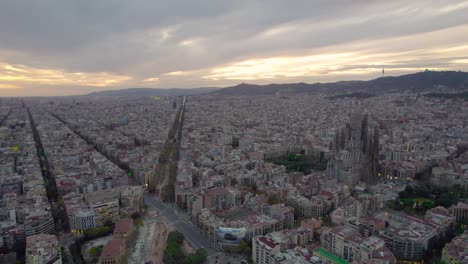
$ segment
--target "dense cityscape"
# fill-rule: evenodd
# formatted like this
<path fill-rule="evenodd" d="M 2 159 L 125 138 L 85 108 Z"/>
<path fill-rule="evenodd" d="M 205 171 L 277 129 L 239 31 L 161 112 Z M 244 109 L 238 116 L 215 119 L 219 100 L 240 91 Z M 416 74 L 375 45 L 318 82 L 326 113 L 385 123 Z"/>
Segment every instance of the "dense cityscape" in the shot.
<path fill-rule="evenodd" d="M 179 0 L 0 0 L 0 264 L 468 264 L 468 0 L 356 1 L 328 0 L 199 0 L 195 1 Z"/>
<path fill-rule="evenodd" d="M 245 96 L 202 95 L 167 97 L 82 97 L 1 99 L 0 111 L 1 176 L 0 181 L 1 208 L 0 243 L 2 264 L 24 259 L 24 263 L 341 263 L 393 263 L 427 261 L 442 263 L 465 263 L 468 258 L 468 203 L 467 199 L 468 181 L 468 101 L 461 99 L 446 99 L 409 93 L 386 93 L 371 97 L 333 96 L 324 93 Z"/>

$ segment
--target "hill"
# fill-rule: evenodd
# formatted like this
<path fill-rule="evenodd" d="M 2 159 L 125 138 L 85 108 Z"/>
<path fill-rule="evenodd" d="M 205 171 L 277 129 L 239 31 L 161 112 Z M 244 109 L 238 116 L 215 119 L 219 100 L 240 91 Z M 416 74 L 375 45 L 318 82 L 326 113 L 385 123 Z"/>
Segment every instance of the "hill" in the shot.
<path fill-rule="evenodd" d="M 129 89 L 114 90 L 110 90 L 95 92 L 85 95 L 88 96 L 173 96 L 190 95 L 194 95 L 207 93 L 215 91 L 220 88 L 200 88 L 188 89 L 170 88 L 166 89 L 150 88 L 127 88 Z"/>
<path fill-rule="evenodd" d="M 149 88 L 131 88 L 119 90 L 109 90 L 90 93 L 86 96 L 170 96 L 193 95 L 205 94 L 218 95 L 245 96 L 277 94 L 315 93 L 314 92 L 328 93 L 339 96 L 329 98 L 334 99 L 342 97 L 350 97 L 365 98 L 383 93 L 407 91 L 427 93 L 431 92 L 444 93 L 462 92 L 468 90 L 468 73 L 459 71 L 426 71 L 399 76 L 391 76 L 383 77 L 367 81 L 342 81 L 331 83 L 316 83 L 312 84 L 304 83 L 275 84 L 261 85 L 242 83 L 238 85 L 224 88 L 201 88 L 185 89 L 171 88 L 167 89 Z"/>
<path fill-rule="evenodd" d="M 211 93 L 217 95 L 256 95 L 282 93 L 298 93 L 327 92 L 336 94 L 341 93 L 362 93 L 377 94 L 382 93 L 407 91 L 418 92 L 451 91 L 462 91 L 468 89 L 468 73 L 459 71 L 427 71 L 399 76 L 383 77 L 367 81 L 343 81 L 332 83 L 316 83 L 312 84 L 302 83 L 280 84 L 256 85 L 243 83 L 238 85 L 217 90 Z"/>
<path fill-rule="evenodd" d="M 468 92 L 463 92 L 459 93 L 429 93 L 424 95 L 427 97 L 433 97 L 445 99 L 449 99 L 458 98 L 463 99 L 466 101 L 468 101 Z"/>
<path fill-rule="evenodd" d="M 329 97 L 327 98 L 329 99 L 333 99 L 350 98 L 354 98 L 363 99 L 373 97 L 376 95 L 361 92 L 357 92 L 355 93 L 341 94 Z"/>

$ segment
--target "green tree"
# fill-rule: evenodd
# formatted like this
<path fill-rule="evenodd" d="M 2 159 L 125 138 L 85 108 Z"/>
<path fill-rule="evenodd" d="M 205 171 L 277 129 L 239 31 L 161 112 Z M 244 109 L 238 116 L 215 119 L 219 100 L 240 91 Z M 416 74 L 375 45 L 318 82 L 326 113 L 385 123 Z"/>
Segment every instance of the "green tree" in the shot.
<path fill-rule="evenodd" d="M 93 258 L 98 256 L 98 254 L 99 252 L 97 247 L 92 247 L 89 251 L 89 256 Z"/>
<path fill-rule="evenodd" d="M 167 244 L 166 248 L 163 253 L 163 257 L 164 263 L 169 264 L 174 264 L 183 263 L 184 261 L 184 256 L 181 250 L 181 247 L 184 240 L 184 235 L 177 231 L 174 231 L 168 234 Z"/>
<path fill-rule="evenodd" d="M 131 214 L 131 218 L 135 220 L 136 219 L 141 217 L 140 213 L 139 212 L 135 212 Z"/>
<path fill-rule="evenodd" d="M 107 226 L 102 226 L 100 227 L 94 228 L 86 230 L 84 233 L 85 240 L 88 241 L 95 238 L 100 237 L 106 236 L 112 233 L 113 229 L 111 227 Z"/>
<path fill-rule="evenodd" d="M 330 216 L 331 215 L 326 215 L 321 218 L 322 222 L 323 225 L 328 227 L 332 227 L 334 225 Z"/>
<path fill-rule="evenodd" d="M 239 246 L 240 250 L 242 250 L 242 251 L 248 247 L 249 246 L 248 243 L 243 240 L 241 240 Z"/>
<path fill-rule="evenodd" d="M 207 258 L 207 253 L 205 249 L 201 248 L 202 249 L 198 249 L 194 254 L 190 254 L 186 257 L 185 262 L 187 264 L 201 264 L 205 262 Z"/>
<path fill-rule="evenodd" d="M 425 209 L 423 210 L 426 211 L 431 208 L 433 207 L 433 203 L 430 201 L 424 201 L 421 206 Z"/>

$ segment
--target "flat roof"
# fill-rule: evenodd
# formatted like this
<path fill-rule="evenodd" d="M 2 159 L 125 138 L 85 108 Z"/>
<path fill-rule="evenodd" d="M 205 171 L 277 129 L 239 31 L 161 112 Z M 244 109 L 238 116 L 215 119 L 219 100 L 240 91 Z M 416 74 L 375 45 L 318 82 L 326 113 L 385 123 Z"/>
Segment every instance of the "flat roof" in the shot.
<path fill-rule="evenodd" d="M 345 260 L 333 254 L 327 250 L 323 248 L 316 248 L 318 249 L 314 250 L 314 254 L 316 254 L 320 256 L 321 257 L 338 264 L 347 264 L 349 263 Z"/>

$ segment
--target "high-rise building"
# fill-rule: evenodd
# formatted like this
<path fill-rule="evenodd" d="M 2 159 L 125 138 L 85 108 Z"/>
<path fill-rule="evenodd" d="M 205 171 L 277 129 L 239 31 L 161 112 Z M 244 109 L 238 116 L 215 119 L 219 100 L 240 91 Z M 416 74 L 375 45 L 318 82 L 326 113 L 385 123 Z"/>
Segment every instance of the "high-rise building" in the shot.
<path fill-rule="evenodd" d="M 379 148 L 379 132 L 377 128 L 369 129 L 368 113 L 364 114 L 359 109 L 351 114 L 350 118 L 350 122 L 346 124 L 344 128 L 338 130 L 335 134 L 332 144 L 332 155 L 327 167 L 327 175 L 337 178 L 338 182 L 350 185 L 354 185 L 361 181 L 370 184 L 374 184 L 379 181 L 377 172 Z"/>
<path fill-rule="evenodd" d="M 456 219 L 458 221 L 468 221 L 468 203 L 460 202 L 458 202 L 458 204 L 451 207 L 450 210 L 452 214 Z"/>
<path fill-rule="evenodd" d="M 24 223 L 26 236 L 30 236 L 40 234 L 42 233 L 47 234 L 54 234 L 54 224 L 52 216 L 49 211 L 41 210 L 37 210 L 36 211 L 32 211 L 29 215 L 25 217 Z"/>
<path fill-rule="evenodd" d="M 281 244 L 276 242 L 272 239 L 264 236 L 260 236 L 252 238 L 252 245 L 253 247 L 252 252 L 253 262 L 257 264 L 267 264 L 274 263 L 274 254 L 281 252 Z"/>
<path fill-rule="evenodd" d="M 81 230 L 79 231 L 90 229 L 96 227 L 96 215 L 93 209 L 89 208 L 78 208 L 74 213 L 74 214 L 69 215 L 69 222 L 71 230 Z"/>
<path fill-rule="evenodd" d="M 114 201 L 102 202 L 96 203 L 91 205 L 91 207 L 94 211 L 96 224 L 98 226 L 105 225 L 106 221 L 110 221 L 114 223 L 119 219 L 119 205 L 118 200 L 112 200 Z"/>

